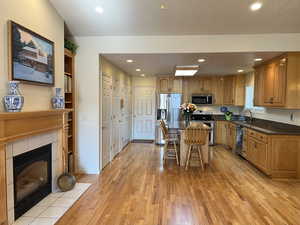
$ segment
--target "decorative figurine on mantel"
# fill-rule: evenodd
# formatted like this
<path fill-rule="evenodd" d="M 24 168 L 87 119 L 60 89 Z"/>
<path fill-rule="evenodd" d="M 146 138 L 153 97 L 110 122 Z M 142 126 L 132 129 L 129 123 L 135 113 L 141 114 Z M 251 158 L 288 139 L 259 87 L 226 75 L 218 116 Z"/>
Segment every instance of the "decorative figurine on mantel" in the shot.
<path fill-rule="evenodd" d="M 65 105 L 65 101 L 63 96 L 61 94 L 61 88 L 55 88 L 55 93 L 56 93 L 54 97 L 53 96 L 51 100 L 52 104 L 52 107 L 55 109 L 64 109 Z"/>
<path fill-rule="evenodd" d="M 7 95 L 3 97 L 3 101 L 4 107 L 7 112 L 20 112 L 24 104 L 24 98 L 21 94 L 19 90 L 19 81 L 9 81 L 8 86 L 8 95 Z"/>

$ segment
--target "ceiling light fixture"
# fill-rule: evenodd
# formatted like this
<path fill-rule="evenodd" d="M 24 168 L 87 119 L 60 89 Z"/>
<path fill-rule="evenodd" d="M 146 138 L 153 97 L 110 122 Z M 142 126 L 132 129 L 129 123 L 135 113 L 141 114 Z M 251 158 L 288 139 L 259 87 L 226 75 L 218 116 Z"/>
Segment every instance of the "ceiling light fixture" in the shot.
<path fill-rule="evenodd" d="M 128 63 L 132 63 L 134 61 L 131 59 L 127 59 L 126 62 Z"/>
<path fill-rule="evenodd" d="M 198 63 L 199 61 L 201 63 L 206 61 L 206 59 L 205 59 L 201 58 L 203 59 L 198 59 Z"/>
<path fill-rule="evenodd" d="M 254 61 L 257 62 L 264 60 L 261 58 L 255 58 Z"/>
<path fill-rule="evenodd" d="M 236 72 L 241 73 L 245 72 L 243 71 L 245 70 L 240 69 Z"/>
<path fill-rule="evenodd" d="M 142 70 L 138 68 L 138 69 L 135 70 L 138 72 L 140 72 Z"/>
<path fill-rule="evenodd" d="M 198 65 L 194 66 L 196 65 L 192 66 L 176 66 L 175 76 L 193 76 L 198 72 L 199 68 L 199 66 Z"/>
<path fill-rule="evenodd" d="M 163 4 L 161 4 L 160 7 L 160 9 L 166 9 L 166 6 Z"/>
<path fill-rule="evenodd" d="M 95 8 L 95 11 L 100 14 L 102 14 L 104 11 L 102 7 L 99 6 Z"/>
<path fill-rule="evenodd" d="M 263 4 L 261 2 L 257 1 L 258 2 L 255 2 L 250 5 L 250 9 L 253 11 L 257 11 L 257 10 L 261 9 L 261 8 Z"/>

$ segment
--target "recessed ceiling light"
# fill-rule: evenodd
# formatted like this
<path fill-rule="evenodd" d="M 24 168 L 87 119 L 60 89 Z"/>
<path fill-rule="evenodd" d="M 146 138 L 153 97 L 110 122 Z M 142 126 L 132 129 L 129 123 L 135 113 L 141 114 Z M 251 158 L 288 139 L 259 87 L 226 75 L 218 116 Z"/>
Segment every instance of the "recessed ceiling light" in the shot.
<path fill-rule="evenodd" d="M 264 60 L 261 58 L 255 58 L 254 61 L 257 62 Z"/>
<path fill-rule="evenodd" d="M 145 77 L 145 74 L 141 74 L 140 76 Z"/>
<path fill-rule="evenodd" d="M 138 69 L 135 70 L 138 72 L 140 72 L 142 70 L 138 68 Z"/>
<path fill-rule="evenodd" d="M 163 4 L 161 4 L 160 7 L 160 9 L 166 9 L 166 6 Z"/>
<path fill-rule="evenodd" d="M 102 7 L 99 6 L 95 8 L 95 11 L 100 14 L 102 14 L 104 11 Z"/>
<path fill-rule="evenodd" d="M 245 72 L 243 71 L 245 70 L 240 69 L 236 72 L 241 73 Z"/>
<path fill-rule="evenodd" d="M 128 63 L 132 63 L 134 61 L 131 59 L 127 59 L 126 62 Z"/>
<path fill-rule="evenodd" d="M 199 61 L 201 63 L 206 61 L 206 59 L 205 59 L 201 58 L 203 59 L 198 59 L 198 63 Z"/>
<path fill-rule="evenodd" d="M 261 9 L 261 8 L 263 4 L 262 3 L 257 1 L 258 2 L 255 2 L 250 5 L 250 9 L 253 11 L 257 11 L 257 10 Z"/>

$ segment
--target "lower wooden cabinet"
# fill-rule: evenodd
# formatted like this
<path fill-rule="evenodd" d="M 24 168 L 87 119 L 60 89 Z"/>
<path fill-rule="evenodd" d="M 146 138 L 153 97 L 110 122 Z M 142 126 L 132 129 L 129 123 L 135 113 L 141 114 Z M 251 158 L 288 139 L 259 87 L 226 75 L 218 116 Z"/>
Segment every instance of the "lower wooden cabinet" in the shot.
<path fill-rule="evenodd" d="M 246 136 L 247 134 L 247 140 L 246 157 L 249 161 L 263 172 L 268 175 L 274 178 L 300 178 L 300 168 L 297 167 L 300 163 L 300 136 L 278 135 L 267 135 L 247 128 Z"/>
<path fill-rule="evenodd" d="M 230 122 L 228 121 L 217 121 L 216 126 L 216 132 L 215 136 L 216 142 L 217 144 L 221 144 L 225 146 L 231 148 L 229 149 L 233 149 L 235 148 L 236 140 L 236 126 Z"/>
<path fill-rule="evenodd" d="M 249 137 L 248 141 L 247 154 L 247 159 L 250 161 L 258 167 L 267 174 L 269 174 L 268 170 L 267 153 L 267 144 L 256 139 L 252 137 Z"/>

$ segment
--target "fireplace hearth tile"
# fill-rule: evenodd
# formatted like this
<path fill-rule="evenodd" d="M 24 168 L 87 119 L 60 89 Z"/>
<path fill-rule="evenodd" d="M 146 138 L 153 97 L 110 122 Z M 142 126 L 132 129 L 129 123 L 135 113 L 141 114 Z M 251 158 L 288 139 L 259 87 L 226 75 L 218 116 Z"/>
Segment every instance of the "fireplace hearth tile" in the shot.
<path fill-rule="evenodd" d="M 23 216 L 21 217 L 14 223 L 12 224 L 15 225 L 29 225 L 33 222 L 35 218 L 33 217 L 27 217 Z"/>
<path fill-rule="evenodd" d="M 54 225 L 57 221 L 59 219 L 55 218 L 37 218 L 31 223 L 29 224 L 32 225 Z"/>
<path fill-rule="evenodd" d="M 65 214 L 65 212 L 69 209 L 66 207 L 57 207 L 51 206 L 47 208 L 39 217 L 43 217 L 58 218 Z"/>
<path fill-rule="evenodd" d="M 85 190 L 78 190 L 74 189 L 72 190 L 67 192 L 61 197 L 68 198 L 74 198 L 72 199 L 76 198 L 75 199 L 80 197 L 84 191 Z"/>
<path fill-rule="evenodd" d="M 57 198 L 53 197 L 50 195 L 48 196 L 38 203 L 37 206 L 44 206 L 48 207 L 52 205 L 58 198 L 57 196 Z"/>
<path fill-rule="evenodd" d="M 59 198 L 63 196 L 65 194 L 62 192 L 55 192 L 57 193 L 52 193 L 48 196 L 55 198 Z"/>
<path fill-rule="evenodd" d="M 38 206 L 36 205 L 24 214 L 25 217 L 37 217 L 43 213 L 47 208 L 46 206 Z"/>
<path fill-rule="evenodd" d="M 56 207 L 65 207 L 69 208 L 70 207 L 74 204 L 77 199 L 70 198 L 66 198 L 62 197 L 63 198 L 60 198 L 55 201 L 54 202 L 51 206 Z"/>
<path fill-rule="evenodd" d="M 54 199 L 54 202 L 48 206 L 40 206 L 39 204 L 35 206 L 16 221 L 12 225 L 54 225 L 56 221 L 57 221 L 66 213 L 68 209 L 72 207 L 73 205 L 81 196 L 92 184 L 87 184 L 77 183 L 74 189 L 70 191 L 66 192 L 62 192 L 52 193 L 45 198 L 47 203 L 47 204 Z M 70 197 L 64 197 L 68 195 Z"/>

